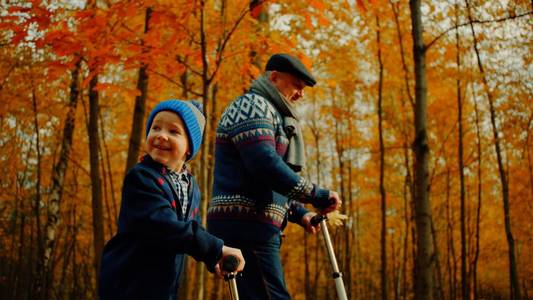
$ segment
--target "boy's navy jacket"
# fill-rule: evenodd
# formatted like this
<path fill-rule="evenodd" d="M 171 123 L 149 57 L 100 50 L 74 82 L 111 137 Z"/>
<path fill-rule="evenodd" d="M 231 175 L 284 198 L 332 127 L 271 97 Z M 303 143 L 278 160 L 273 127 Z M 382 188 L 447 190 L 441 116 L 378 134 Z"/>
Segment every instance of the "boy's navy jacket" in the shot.
<path fill-rule="evenodd" d="M 203 261 L 211 272 L 221 256 L 223 241 L 207 233 L 199 224 L 199 210 L 200 192 L 193 176 L 189 174 L 190 183 L 187 216 L 183 216 L 181 209 L 181 202 L 173 182 L 164 166 L 155 161 L 147 154 L 142 161 L 134 166 L 125 177 L 122 193 L 122 200 L 118 223 L 118 233 L 104 246 L 99 282 L 99 295 L 101 299 L 176 299 L 179 277 L 183 268 L 184 254 L 190 255 L 198 261 Z"/>

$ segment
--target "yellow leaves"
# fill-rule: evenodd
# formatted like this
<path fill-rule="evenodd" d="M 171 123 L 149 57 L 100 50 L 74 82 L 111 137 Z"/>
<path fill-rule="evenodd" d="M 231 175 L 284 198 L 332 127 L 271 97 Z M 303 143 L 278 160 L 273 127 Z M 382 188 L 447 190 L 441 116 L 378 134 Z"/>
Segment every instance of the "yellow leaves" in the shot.
<path fill-rule="evenodd" d="M 371 254 L 379 245 L 374 237 L 379 219 L 379 151 L 376 107 L 377 93 L 377 70 L 374 19 L 368 18 L 373 12 L 380 13 L 382 46 L 385 71 L 383 99 L 385 154 L 385 178 L 388 205 L 397 213 L 388 215 L 388 225 L 398 234 L 401 222 L 405 174 L 403 147 L 413 141 L 413 111 L 406 92 L 407 84 L 414 95 L 413 69 L 409 9 L 406 1 L 397 1 L 406 67 L 404 72 L 393 13 L 389 1 L 296 1 L 275 2 L 287 10 L 270 18 L 290 17 L 285 30 L 246 17 L 236 30 L 222 55 L 216 51 L 220 39 L 238 15 L 238 11 L 250 3 L 245 1 L 228 2 L 226 19 L 222 21 L 220 8 L 211 6 L 215 1 L 206 1 L 206 31 L 209 74 L 218 58 L 223 58 L 219 71 L 211 83 L 217 87 L 215 120 L 225 105 L 249 87 L 250 80 L 259 76 L 269 55 L 276 52 L 294 53 L 313 72 L 319 83 L 313 88 L 307 88 L 302 107 L 307 115 L 305 135 L 310 164 L 319 164 L 308 172 L 313 179 L 320 178 L 325 187 L 353 193 L 352 208 L 360 209 L 357 234 L 365 247 L 360 253 L 372 269 L 380 260 Z M 80 78 L 84 83 L 84 98 L 89 79 L 100 71 L 101 81 L 96 88 L 101 98 L 104 129 L 112 157 L 110 161 L 118 182 L 121 175 L 130 132 L 134 98 L 140 93 L 136 88 L 139 67 L 143 62 L 149 65 L 148 107 L 167 97 L 197 97 L 202 88 L 201 75 L 202 70 L 197 1 L 132 2 L 120 1 L 107 8 L 64 11 L 64 18 L 59 15 L 47 16 L 46 10 L 18 9 L 19 13 L 34 14 L 36 24 L 47 27 L 43 38 L 35 42 L 40 61 L 33 61 L 18 48 L 8 45 L 0 50 L 0 73 L 3 77 L 0 110 L 2 117 L 17 110 L 17 124 L 32 124 L 31 115 L 19 111 L 32 111 L 27 91 L 33 83 L 39 94 L 39 121 L 60 119 L 54 128 L 61 128 L 65 111 L 49 108 L 67 102 L 72 64 L 78 54 L 84 57 Z M 470 172 L 467 176 L 467 188 L 472 212 L 476 187 L 476 141 L 472 91 L 481 110 L 482 145 L 485 150 L 492 146 L 486 100 L 476 79 L 477 67 L 468 59 L 472 53 L 471 35 L 462 38 L 461 55 L 466 58 L 459 74 L 456 70 L 454 37 L 452 31 L 427 52 L 430 138 L 432 159 L 447 162 L 453 173 L 457 167 L 457 135 L 455 82 L 458 77 L 463 81 L 466 153 Z M 521 240 L 532 232 L 524 224 L 528 224 L 529 174 L 524 158 L 531 146 L 522 140 L 528 135 L 531 97 L 524 85 L 528 74 L 499 72 L 497 49 L 487 24 L 477 35 L 491 75 L 489 79 L 495 81 L 498 114 L 508 166 L 510 190 L 514 197 L 511 204 Z M 77 195 L 76 223 L 68 226 L 81 226 L 77 247 L 90 246 L 92 231 L 82 215 L 91 215 L 91 207 L 87 205 L 89 178 L 78 166 L 87 166 L 86 128 L 80 103 L 76 128 L 76 142 L 72 155 L 73 166 L 66 181 L 65 193 Z M 493 154 L 484 151 L 483 177 L 483 226 L 482 245 L 491 250 L 503 250 L 502 238 L 495 239 L 489 232 L 501 232 L 501 208 Z M 443 175 L 443 165 L 433 163 L 432 204 L 437 208 L 434 219 L 438 228 L 445 228 L 445 220 L 440 213 L 448 185 L 452 199 L 458 194 L 456 177 L 447 185 Z M 18 17 L 2 16 L 0 28 L 24 48 L 28 24 L 17 24 Z M 438 9 L 426 20 L 426 38 L 434 37 L 444 29 L 439 22 L 449 18 L 446 13 L 439 14 Z M 486 250 L 483 265 L 496 280 L 499 274 L 493 270 L 503 265 Z M 144 34 L 144 15 L 147 4 L 154 6 L 149 32 Z M 302 254 L 299 227 L 289 226 L 298 240 L 291 245 L 295 253 Z M 17 143 L 0 149 L 0 156 L 9 157 L 21 150 Z M 531 55 L 523 55 L 516 64 L 526 66 L 532 62 Z M 288 274 L 288 284 L 299 288 L 297 276 Z M 516 38 L 517 50 L 527 49 L 527 41 Z M 15 130 L 4 123 L 4 135 L 15 136 Z M 93 258 L 78 254 L 78 264 L 84 264 Z M 56 141 L 62 137 L 60 129 L 47 139 Z M 458 218 L 457 207 L 452 204 L 453 217 Z M 20 71 L 32 68 L 33 74 L 29 75 Z M 488 286 L 496 281 L 483 277 Z M 370 279 L 363 274 L 357 274 L 362 281 Z M 520 55 L 521 51 L 509 49 L 509 53 Z M 317 133 L 320 140 L 315 144 L 313 133 Z M 55 145 L 45 145 L 57 154 Z M 55 155 L 45 154 L 46 159 L 53 160 Z M 287 270 L 295 265 L 289 258 Z M 524 244 L 524 254 L 532 247 Z M 343 154 L 336 153 L 338 146 L 344 150 Z M 338 165 L 341 159 L 344 163 L 342 171 Z M 335 216 L 330 216 L 330 224 L 334 224 Z M 406 153 L 413 164 L 409 148 Z M 119 194 L 119 187 L 115 186 L 115 194 Z M 41 170 L 51 170 L 48 165 Z M 5 170 L 5 161 L 0 161 Z"/>
<path fill-rule="evenodd" d="M 115 94 L 119 94 L 121 95 L 125 98 L 132 99 L 140 95 L 140 91 L 136 88 L 129 88 L 122 86 L 118 84 L 110 83 L 98 83 L 95 89 L 98 91 L 103 92 L 110 95 Z"/>
<path fill-rule="evenodd" d="M 327 87 L 332 89 L 336 87 L 337 85 L 337 83 L 335 79 L 327 79 L 326 82 Z"/>
<path fill-rule="evenodd" d="M 338 227 L 343 226 L 343 222 L 348 219 L 347 215 L 343 214 L 342 214 L 337 210 L 334 211 L 327 214 L 328 224 L 333 225 L 331 226 Z"/>

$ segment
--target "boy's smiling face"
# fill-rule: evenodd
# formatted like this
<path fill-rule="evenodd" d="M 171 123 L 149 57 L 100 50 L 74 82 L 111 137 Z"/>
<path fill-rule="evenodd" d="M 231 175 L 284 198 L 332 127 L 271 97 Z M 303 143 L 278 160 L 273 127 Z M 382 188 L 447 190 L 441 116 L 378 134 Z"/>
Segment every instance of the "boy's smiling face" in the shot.
<path fill-rule="evenodd" d="M 179 116 L 176 113 L 168 111 L 160 111 L 154 118 L 146 140 L 146 151 L 154 160 L 166 166 L 171 170 L 180 171 L 186 159 L 189 148 L 188 136 L 183 122 Z"/>

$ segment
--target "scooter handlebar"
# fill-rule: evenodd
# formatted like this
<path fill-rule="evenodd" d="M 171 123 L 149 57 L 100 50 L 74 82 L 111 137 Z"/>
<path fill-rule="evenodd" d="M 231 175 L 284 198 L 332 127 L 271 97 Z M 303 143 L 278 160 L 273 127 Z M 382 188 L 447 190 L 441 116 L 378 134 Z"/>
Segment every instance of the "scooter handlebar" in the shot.
<path fill-rule="evenodd" d="M 322 220 L 326 220 L 327 218 L 327 216 L 325 215 L 317 214 L 313 216 L 310 221 L 311 225 L 315 226 L 319 224 Z"/>
<path fill-rule="evenodd" d="M 231 255 L 229 256 L 228 256 L 223 259 L 221 269 L 226 272 L 231 273 L 235 272 L 237 269 L 239 265 L 239 259 L 235 256 Z"/>

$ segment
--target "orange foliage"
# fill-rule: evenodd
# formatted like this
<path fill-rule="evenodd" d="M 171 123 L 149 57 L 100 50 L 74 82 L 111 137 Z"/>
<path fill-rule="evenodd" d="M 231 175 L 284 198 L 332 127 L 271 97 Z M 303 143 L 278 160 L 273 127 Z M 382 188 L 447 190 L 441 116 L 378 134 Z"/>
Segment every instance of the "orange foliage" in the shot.
<path fill-rule="evenodd" d="M 98 73 L 102 135 L 101 147 L 106 239 L 113 234 L 120 201 L 120 192 L 137 87 L 138 68 L 143 64 L 149 65 L 148 109 L 163 98 L 206 98 L 215 122 L 226 105 L 248 88 L 251 81 L 259 76 L 270 53 L 287 52 L 297 55 L 315 73 L 319 84 L 306 90 L 306 97 L 298 108 L 303 118 L 308 158 L 304 174 L 322 186 L 337 190 L 343 196 L 343 212 L 349 216 L 345 227 L 332 229 L 339 261 L 352 299 L 376 298 L 379 293 L 380 244 L 379 139 L 377 112 L 378 86 L 377 33 L 376 15 L 380 21 L 380 44 L 384 68 L 383 89 L 383 133 L 385 148 L 384 184 L 387 196 L 389 295 L 413 297 L 413 227 L 411 193 L 412 175 L 413 109 L 414 81 L 410 16 L 406 1 L 263 1 L 250 12 L 249 1 L 207 1 L 205 9 L 205 69 L 202 55 L 198 1 L 100 1 L 94 10 L 67 6 L 54 9 L 37 0 L 18 5 L 9 4 L 0 18 L 0 152 L 0 249 L 0 298 L 32 298 L 26 287 L 39 254 L 38 238 L 46 217 L 53 167 L 59 157 L 73 68 L 78 58 L 82 57 L 82 91 L 76 115 L 74 142 L 61 200 L 59 238 L 55 247 L 54 287 L 63 298 L 92 299 L 96 280 L 92 264 L 92 239 L 87 121 L 89 79 Z M 454 29 L 438 37 L 456 21 L 453 4 L 426 4 L 425 43 L 439 37 L 426 51 L 428 90 L 428 132 L 430 151 L 430 196 L 443 292 L 448 298 L 461 287 L 454 275 L 460 268 L 460 254 L 458 154 L 457 80 L 462 84 L 468 261 L 472 264 L 475 256 L 478 195 L 481 199 L 477 283 L 480 296 L 487 298 L 507 298 L 509 286 L 507 254 L 499 180 L 486 98 L 472 53 L 472 37 L 465 27 L 459 28 L 460 44 L 457 48 Z M 496 100 L 497 120 L 510 187 L 512 228 L 516 240 L 519 277 L 529 298 L 533 292 L 533 228 L 529 225 L 533 215 L 533 138 L 530 75 L 530 30 L 527 17 L 480 25 L 478 38 Z M 322 239 L 305 235 L 298 226 L 289 225 L 282 249 L 287 282 L 294 299 L 333 299 L 334 290 Z M 488 1 L 481 1 L 476 9 L 478 20 L 506 18 L 508 12 L 491 6 Z M 210 277 L 204 289 L 215 292 L 214 299 L 222 299 L 226 286 Z M 144 33 L 145 9 L 149 6 L 153 9 L 148 32 Z M 203 95 L 203 74 L 210 78 L 208 95 Z M 214 144 L 214 127 L 206 133 L 206 144 Z M 527 11 L 530 3 L 517 2 L 515 10 Z M 230 37 L 230 31 L 243 11 L 245 15 Z M 259 19 L 259 13 L 270 13 L 267 23 Z M 194 173 L 199 174 L 200 160 L 193 162 Z M 41 201 L 35 208 L 38 181 Z M 189 287 L 189 299 L 194 299 L 192 280 Z M 190 265 L 186 272 L 194 278 L 194 266 Z M 398 8 L 398 29 L 392 8 Z M 455 60 L 458 53 L 462 63 L 458 70 Z M 465 20 L 464 12 L 459 12 L 461 22 Z"/>

